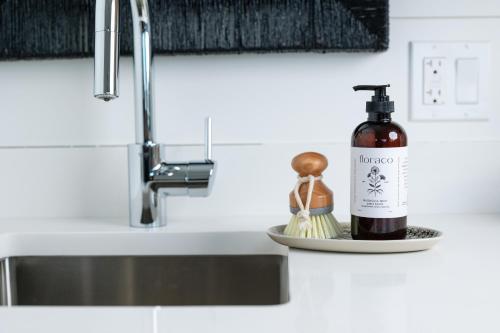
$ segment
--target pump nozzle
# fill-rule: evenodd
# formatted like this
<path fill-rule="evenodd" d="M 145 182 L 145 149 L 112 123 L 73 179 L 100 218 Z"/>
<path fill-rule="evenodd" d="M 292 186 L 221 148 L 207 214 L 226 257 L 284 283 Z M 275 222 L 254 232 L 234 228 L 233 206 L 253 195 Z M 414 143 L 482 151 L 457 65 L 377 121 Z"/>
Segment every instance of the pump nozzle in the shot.
<path fill-rule="evenodd" d="M 375 96 L 379 97 L 379 100 L 386 100 L 384 99 L 380 99 L 380 97 L 386 97 L 386 88 L 391 86 L 389 85 L 391 84 L 388 84 L 384 85 L 358 85 L 353 87 L 354 92 L 355 91 L 364 90 L 371 90 L 375 92 Z"/>
<path fill-rule="evenodd" d="M 354 92 L 355 91 L 363 90 L 374 91 L 374 95 L 372 96 L 371 101 L 366 102 L 366 112 L 372 112 L 387 113 L 394 112 L 394 102 L 390 100 L 388 95 L 386 95 L 386 88 L 390 87 L 390 83 L 385 85 L 357 85 L 353 87 Z"/>
<path fill-rule="evenodd" d="M 386 90 L 385 88 L 390 87 L 390 84 L 385 84 L 387 85 L 357 85 L 353 87 L 353 90 L 357 91 L 360 90 L 367 90 L 382 91 L 384 95 Z"/>

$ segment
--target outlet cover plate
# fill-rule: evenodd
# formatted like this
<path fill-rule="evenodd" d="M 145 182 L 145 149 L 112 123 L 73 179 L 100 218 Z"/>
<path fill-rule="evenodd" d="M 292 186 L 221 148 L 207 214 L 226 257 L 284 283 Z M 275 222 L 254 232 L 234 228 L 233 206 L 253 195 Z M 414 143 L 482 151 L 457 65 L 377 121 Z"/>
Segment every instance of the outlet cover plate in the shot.
<path fill-rule="evenodd" d="M 410 42 L 410 119 L 419 121 L 432 120 L 488 120 L 490 55 L 490 42 L 465 42 Z M 456 72 L 458 59 L 477 59 L 479 63 L 478 84 L 478 101 L 474 104 L 457 103 L 457 83 Z M 439 82 L 431 82 L 431 86 L 442 89 L 443 97 L 436 103 L 431 103 L 424 97 L 429 84 L 426 80 L 426 65 L 431 59 L 444 61 L 445 66 Z"/>

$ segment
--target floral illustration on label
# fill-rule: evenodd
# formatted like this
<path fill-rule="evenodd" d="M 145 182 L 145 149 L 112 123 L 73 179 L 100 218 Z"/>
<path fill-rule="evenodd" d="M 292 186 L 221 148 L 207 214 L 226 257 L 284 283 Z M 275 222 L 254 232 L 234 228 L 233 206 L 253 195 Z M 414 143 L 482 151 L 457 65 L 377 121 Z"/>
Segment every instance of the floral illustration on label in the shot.
<path fill-rule="evenodd" d="M 387 179 L 384 175 L 380 174 L 380 169 L 376 166 L 372 166 L 370 170 L 370 172 L 367 176 L 368 180 L 368 185 L 371 187 L 366 191 L 370 194 L 372 194 L 375 196 L 380 195 L 384 192 L 382 186 L 382 181 Z"/>

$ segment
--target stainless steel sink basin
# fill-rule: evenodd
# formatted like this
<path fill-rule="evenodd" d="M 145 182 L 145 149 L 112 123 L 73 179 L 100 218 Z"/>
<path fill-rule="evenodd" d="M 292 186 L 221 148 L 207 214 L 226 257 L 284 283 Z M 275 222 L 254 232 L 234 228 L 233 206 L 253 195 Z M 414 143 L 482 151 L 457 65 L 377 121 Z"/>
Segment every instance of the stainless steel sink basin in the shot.
<path fill-rule="evenodd" d="M 263 231 L 215 231 L 181 232 L 172 225 L 170 230 L 149 230 L 126 228 L 119 232 L 115 231 L 88 231 L 86 222 L 82 231 L 74 232 L 57 231 L 27 232 L 0 234 L 0 304 L 8 306 L 48 306 L 135 305 L 139 306 L 172 305 L 268 305 L 288 302 L 288 249 L 272 241 Z"/>
<path fill-rule="evenodd" d="M 258 255 L 221 255 L 97 256 L 22 256 L 5 258 L 0 263 L 0 296 L 2 305 L 62 306 L 145 305 L 267 305 L 288 302 L 288 267 L 287 256 L 260 254 Z"/>

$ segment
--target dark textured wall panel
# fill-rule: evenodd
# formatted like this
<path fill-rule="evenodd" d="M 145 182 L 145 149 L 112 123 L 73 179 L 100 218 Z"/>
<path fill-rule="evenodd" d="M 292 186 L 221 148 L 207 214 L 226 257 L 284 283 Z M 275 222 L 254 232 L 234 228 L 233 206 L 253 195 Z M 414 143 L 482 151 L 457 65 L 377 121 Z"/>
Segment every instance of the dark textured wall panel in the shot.
<path fill-rule="evenodd" d="M 387 49 L 389 40 L 388 13 L 388 0 L 150 0 L 151 19 L 153 26 L 153 45 L 156 53 L 171 54 L 193 54 L 256 52 L 310 51 L 326 52 L 333 51 L 377 51 Z M 83 57 L 91 56 L 93 52 L 94 24 L 94 0 L 0 0 L 0 59 Z M 131 54 L 132 46 L 129 0 L 121 0 L 121 49 L 123 54 Z"/>

